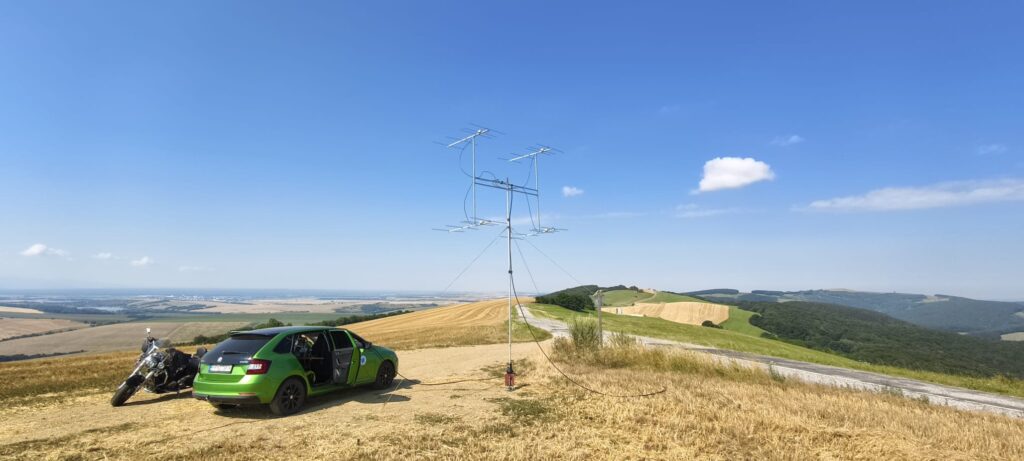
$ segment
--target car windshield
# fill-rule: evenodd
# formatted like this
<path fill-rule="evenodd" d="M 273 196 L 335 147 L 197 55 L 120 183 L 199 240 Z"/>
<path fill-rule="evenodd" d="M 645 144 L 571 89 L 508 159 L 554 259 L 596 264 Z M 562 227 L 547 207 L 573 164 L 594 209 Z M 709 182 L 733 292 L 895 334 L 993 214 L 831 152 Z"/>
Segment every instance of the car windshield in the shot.
<path fill-rule="evenodd" d="M 273 336 L 243 333 L 233 335 L 226 340 L 220 343 L 206 354 L 203 358 L 203 363 L 239 363 L 248 358 L 259 350 L 272 339 Z"/>

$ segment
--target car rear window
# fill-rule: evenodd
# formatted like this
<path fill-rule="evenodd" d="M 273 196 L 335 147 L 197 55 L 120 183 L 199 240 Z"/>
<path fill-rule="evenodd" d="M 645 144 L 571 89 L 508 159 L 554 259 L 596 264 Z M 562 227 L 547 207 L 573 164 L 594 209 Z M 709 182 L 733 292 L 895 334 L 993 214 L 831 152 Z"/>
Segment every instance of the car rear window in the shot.
<path fill-rule="evenodd" d="M 235 334 L 219 344 L 207 353 L 203 358 L 202 362 L 207 364 L 214 363 L 240 363 L 247 360 L 271 340 L 273 336 L 250 334 Z"/>

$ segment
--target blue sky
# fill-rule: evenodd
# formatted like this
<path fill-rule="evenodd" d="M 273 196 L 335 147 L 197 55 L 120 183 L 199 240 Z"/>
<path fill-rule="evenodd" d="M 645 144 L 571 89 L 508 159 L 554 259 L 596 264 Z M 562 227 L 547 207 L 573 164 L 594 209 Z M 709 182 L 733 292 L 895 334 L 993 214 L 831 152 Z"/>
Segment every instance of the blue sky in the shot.
<path fill-rule="evenodd" d="M 672 290 L 844 288 L 953 294 L 998 299 L 1024 299 L 1024 128 L 1024 35 L 1020 2 L 856 2 L 719 2 L 602 6 L 589 2 L 506 2 L 308 3 L 301 6 L 254 2 L 157 5 L 134 2 L 5 2 L 0 14 L 0 287 L 230 287 L 442 290 L 499 230 L 452 235 L 430 230 L 461 219 L 466 180 L 459 171 L 458 153 L 434 144 L 477 122 L 506 133 L 480 142 L 481 167 L 523 182 L 527 165 L 507 165 L 498 159 L 542 142 L 564 152 L 542 160 L 543 222 L 571 230 L 530 240 L 580 281 L 604 284 L 626 283 Z M 497 244 L 451 289 L 501 290 L 503 251 Z M 541 291 L 576 283 L 529 244 L 520 245 Z M 501 216 L 503 196 L 481 191 L 481 215 Z M 519 287 L 532 292 L 530 277 L 521 277 Z M 527 220 L 518 202 L 517 224 Z"/>

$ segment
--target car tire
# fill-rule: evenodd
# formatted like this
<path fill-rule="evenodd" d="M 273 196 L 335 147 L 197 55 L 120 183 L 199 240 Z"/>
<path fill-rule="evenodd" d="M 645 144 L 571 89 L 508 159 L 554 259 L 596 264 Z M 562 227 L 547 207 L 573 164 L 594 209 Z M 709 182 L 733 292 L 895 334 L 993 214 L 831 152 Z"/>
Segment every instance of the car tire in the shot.
<path fill-rule="evenodd" d="M 303 407 L 306 397 L 306 386 L 302 379 L 293 377 L 286 380 L 282 383 L 270 404 L 271 411 L 276 415 L 281 416 L 285 416 L 293 414 L 297 412 Z"/>
<path fill-rule="evenodd" d="M 396 374 L 395 366 L 389 361 L 384 361 L 378 368 L 377 375 L 372 388 L 379 389 L 384 389 L 389 387 L 392 383 Z"/>

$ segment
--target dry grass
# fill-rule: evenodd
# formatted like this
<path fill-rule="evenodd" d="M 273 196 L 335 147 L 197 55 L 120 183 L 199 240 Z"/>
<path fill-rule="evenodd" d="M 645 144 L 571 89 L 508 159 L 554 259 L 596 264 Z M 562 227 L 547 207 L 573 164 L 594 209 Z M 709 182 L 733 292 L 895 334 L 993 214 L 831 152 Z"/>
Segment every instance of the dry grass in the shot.
<path fill-rule="evenodd" d="M 1024 459 L 1024 421 L 995 415 L 958 411 L 892 395 L 850 391 L 776 379 L 757 369 L 723 365 L 698 355 L 643 348 L 621 335 L 600 350 L 579 351 L 566 340 L 549 347 L 559 366 L 585 385 L 611 394 L 633 394 L 665 389 L 665 393 L 643 398 L 614 398 L 598 396 L 572 385 L 548 366 L 533 344 L 515 344 L 519 390 L 508 394 L 496 378 L 508 351 L 502 344 L 400 351 L 403 374 L 413 380 L 397 382 L 393 391 L 352 390 L 327 398 L 315 398 L 308 410 L 288 418 L 272 418 L 262 408 L 215 412 L 206 404 L 186 398 L 138 396 L 127 406 L 114 409 L 107 404 L 112 387 L 126 374 L 134 355 L 125 353 L 89 356 L 93 362 L 68 364 L 87 357 L 39 360 L 0 365 L 0 425 L 0 458 L 9 459 L 295 459 L 480 459 L 484 460 L 601 459 Z M 11 396 L 60 390 L 60 380 L 78 379 L 98 390 L 90 395 L 83 392 L 62 402 L 51 401 L 53 394 L 32 396 L 27 403 Z M 432 339 L 415 322 L 405 331 L 429 343 Z M 7 376 L 32 375 L 14 387 L 5 383 Z M 168 427 L 174 435 L 187 434 L 187 442 L 169 436 Z M 76 374 L 89 370 L 94 376 L 82 380 Z M 400 334 L 380 328 L 380 334 Z"/>
<path fill-rule="evenodd" d="M 27 335 L 42 334 L 50 332 L 69 330 L 88 327 L 84 323 L 71 320 L 63 319 L 27 318 L 0 318 L 0 339 L 8 338 Z"/>
<path fill-rule="evenodd" d="M 137 349 L 145 327 L 137 322 L 100 327 L 93 327 L 91 331 L 120 327 L 116 331 L 127 331 L 113 343 L 128 351 L 99 354 L 86 354 L 67 357 L 0 363 L 0 403 L 14 399 L 41 400 L 61 399 L 98 392 L 111 392 L 129 373 L 138 354 Z M 507 341 L 507 301 L 486 301 L 417 312 L 344 326 L 378 344 L 399 350 L 501 343 Z M 160 333 L 170 334 L 171 341 L 181 341 L 215 328 L 218 333 L 244 325 L 227 322 L 193 323 L 154 323 L 154 335 L 163 338 Z M 532 341 L 532 337 L 524 324 L 514 322 L 513 339 L 518 342 Z M 534 332 L 540 340 L 550 338 L 550 333 L 535 328 Z M 191 354 L 196 346 L 188 346 L 180 349 Z M 93 344 L 99 344 L 104 336 L 93 338 Z M 157 326 L 167 329 L 158 331 Z"/>
<path fill-rule="evenodd" d="M 138 352 L 113 352 L 115 353 L 95 354 L 0 363 L 0 404 L 43 402 L 54 402 L 99 392 L 112 392 L 127 376 L 132 369 L 138 356 Z M 190 354 L 196 350 L 194 346 L 179 349 Z"/>
<path fill-rule="evenodd" d="M 406 349 L 491 344 L 505 342 L 508 337 L 508 300 L 493 300 L 443 307 L 347 325 L 344 327 L 376 343 L 395 349 Z M 524 325 L 515 321 L 513 331 L 513 340 L 519 342 L 532 341 L 532 337 Z M 542 340 L 551 336 L 546 331 L 534 329 L 534 333 Z M 533 302 L 532 298 L 524 301 Z"/>
<path fill-rule="evenodd" d="M 107 421 L 46 438 L 30 437 L 0 444 L 0 457 L 15 459 L 59 458 L 264 459 L 484 459 L 518 460 L 551 459 L 1013 459 L 1024 459 L 1024 422 L 999 416 L 963 412 L 889 395 L 858 392 L 773 380 L 768 373 L 717 364 L 694 355 L 645 350 L 627 345 L 594 353 L 577 354 L 564 344 L 559 347 L 559 365 L 592 388 L 614 393 L 636 393 L 665 387 L 667 392 L 648 398 L 612 398 L 597 396 L 570 384 L 552 371 L 538 354 L 531 357 L 533 366 L 519 365 L 520 390 L 507 394 L 497 382 L 464 383 L 445 386 L 400 386 L 385 407 L 386 395 L 357 390 L 332 400 L 314 402 L 313 409 L 289 418 L 270 418 L 262 411 L 213 412 L 207 405 L 184 398 L 147 405 L 104 410 Z M 451 358 L 474 353 L 500 361 L 504 350 L 499 345 L 428 350 L 416 353 L 452 367 Z M 167 426 L 190 431 L 188 444 L 167 436 Z M 434 366 L 423 364 L 408 373 L 437 382 L 443 377 L 426 375 Z"/>

